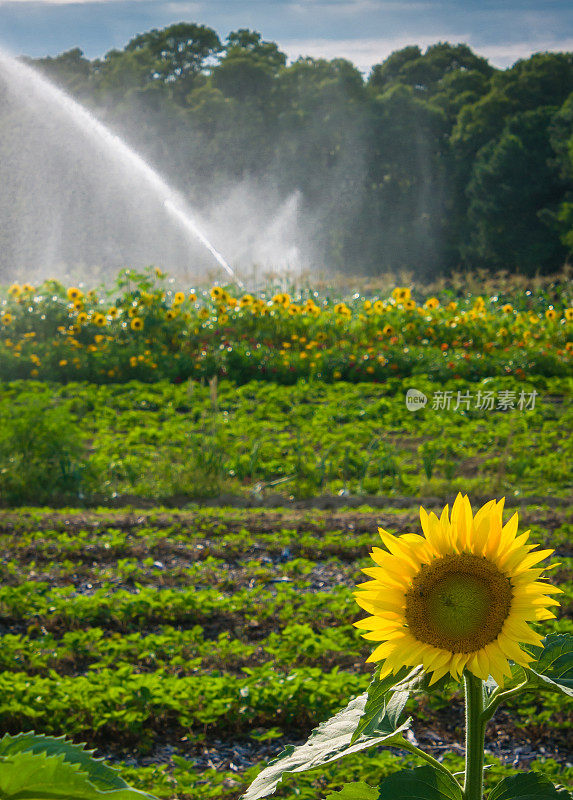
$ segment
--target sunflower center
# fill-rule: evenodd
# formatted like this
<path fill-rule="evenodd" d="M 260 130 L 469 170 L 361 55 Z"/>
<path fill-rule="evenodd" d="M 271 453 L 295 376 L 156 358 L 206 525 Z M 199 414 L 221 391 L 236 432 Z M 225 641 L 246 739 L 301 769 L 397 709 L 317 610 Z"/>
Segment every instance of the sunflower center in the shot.
<path fill-rule="evenodd" d="M 513 592 L 509 579 L 490 561 L 472 554 L 463 554 L 445 556 L 421 567 L 406 595 L 406 620 L 412 634 L 417 640 L 454 653 L 474 652 L 497 638 L 510 611 Z"/>

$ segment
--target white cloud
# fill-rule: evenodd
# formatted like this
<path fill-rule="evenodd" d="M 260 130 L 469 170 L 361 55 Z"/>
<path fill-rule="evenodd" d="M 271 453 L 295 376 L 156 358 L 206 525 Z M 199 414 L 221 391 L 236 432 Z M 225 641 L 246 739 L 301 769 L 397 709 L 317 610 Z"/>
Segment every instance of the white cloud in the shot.
<path fill-rule="evenodd" d="M 452 37 L 447 35 L 442 37 L 435 35 L 422 36 L 417 34 L 386 38 L 342 39 L 321 39 L 317 38 L 284 42 L 281 47 L 293 61 L 302 56 L 308 56 L 327 59 L 344 58 L 352 62 L 362 71 L 368 71 L 373 65 L 381 62 L 394 51 L 410 45 L 419 45 L 422 49 L 439 41 L 452 41 Z M 464 37 L 460 37 L 458 41 L 464 41 Z"/>
<path fill-rule="evenodd" d="M 479 50 L 479 54 L 485 56 L 494 65 L 500 67 L 510 66 L 518 60 L 529 58 L 533 53 L 549 51 L 552 52 L 561 52 L 565 51 L 569 52 L 573 50 L 573 37 L 567 37 L 561 40 L 543 38 L 543 39 L 521 42 L 516 42 L 499 45 L 488 45 L 478 46 L 472 49 Z"/>
<path fill-rule="evenodd" d="M 343 39 L 324 39 L 316 38 L 283 42 L 282 47 L 292 61 L 301 56 L 308 56 L 330 60 L 336 58 L 345 58 L 352 62 L 363 72 L 368 72 L 373 65 L 381 62 L 393 52 L 409 45 L 419 45 L 422 50 L 435 43 L 448 41 L 453 44 L 466 43 L 478 54 L 487 58 L 493 65 L 503 68 L 511 65 L 521 58 L 528 58 L 532 53 L 546 51 L 573 51 L 573 38 L 565 38 L 561 40 L 550 38 L 501 44 L 482 44 L 467 31 L 454 35 L 448 32 L 443 34 L 421 35 L 417 33 L 385 38 Z"/>

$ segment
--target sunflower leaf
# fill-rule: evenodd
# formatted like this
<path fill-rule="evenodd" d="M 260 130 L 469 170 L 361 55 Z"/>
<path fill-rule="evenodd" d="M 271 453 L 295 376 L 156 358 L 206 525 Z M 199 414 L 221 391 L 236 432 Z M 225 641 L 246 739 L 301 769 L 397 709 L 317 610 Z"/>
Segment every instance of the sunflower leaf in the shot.
<path fill-rule="evenodd" d="M 529 685 L 561 692 L 573 698 L 573 634 L 563 633 L 549 634 L 545 639 L 542 647 L 532 649 L 532 653 L 537 656 L 537 660 L 525 668 L 529 681 Z"/>
<path fill-rule="evenodd" d="M 289 746 L 260 773 L 243 796 L 243 800 L 257 800 L 275 792 L 277 786 L 285 773 L 303 772 L 332 762 L 350 754 L 364 750 L 376 745 L 399 746 L 403 740 L 401 735 L 410 726 L 410 719 L 396 726 L 390 717 L 379 717 L 377 728 L 373 729 L 371 735 L 362 735 L 353 743 L 352 738 L 358 724 L 363 715 L 368 698 L 368 693 L 364 693 L 350 702 L 347 707 L 313 731 L 305 744 L 298 747 Z"/>
<path fill-rule="evenodd" d="M 26 798 L 37 800 L 138 800 L 148 800 L 152 797 L 129 787 L 114 789 L 107 791 L 100 791 L 89 779 L 78 763 L 70 763 L 64 760 L 64 755 L 48 755 L 44 752 L 35 753 L 28 750 L 0 756 L 0 796 L 5 800 L 19 800 Z"/>
<path fill-rule="evenodd" d="M 419 800 L 423 798 L 427 800 L 462 800 L 463 796 L 462 790 L 453 777 L 430 766 L 424 766 L 408 770 L 404 770 L 394 773 L 381 781 L 379 788 L 378 800 Z"/>
<path fill-rule="evenodd" d="M 494 788 L 488 796 L 488 800 L 571 800 L 571 793 L 565 789 L 555 787 L 548 778 L 536 772 L 529 772 L 503 778 Z"/>
<path fill-rule="evenodd" d="M 28 752 L 35 754 L 43 753 L 49 756 L 61 756 L 65 762 L 75 765 L 87 774 L 89 781 L 101 790 L 107 790 L 129 788 L 127 783 L 120 776 L 118 771 L 104 764 L 102 759 L 94 759 L 91 751 L 86 751 L 83 744 L 75 744 L 65 739 L 65 736 L 57 737 L 46 736 L 41 734 L 36 735 L 33 731 L 12 736 L 6 733 L 0 740 L 0 756 L 11 756 L 17 753 Z"/>
<path fill-rule="evenodd" d="M 410 693 L 409 680 L 414 681 L 420 671 L 420 667 L 409 671 L 407 667 L 403 667 L 396 675 L 389 675 L 382 679 L 378 678 L 379 670 L 377 670 L 367 692 L 367 699 L 363 714 L 352 736 L 351 744 L 355 743 L 361 735 L 372 736 L 384 719 L 395 726 L 406 702 Z M 400 683 L 400 688 L 396 693 L 393 688 Z"/>
<path fill-rule="evenodd" d="M 334 792 L 328 794 L 325 800 L 378 800 L 379 796 L 379 791 L 376 787 L 372 787 L 362 781 L 344 785 L 341 791 Z"/>

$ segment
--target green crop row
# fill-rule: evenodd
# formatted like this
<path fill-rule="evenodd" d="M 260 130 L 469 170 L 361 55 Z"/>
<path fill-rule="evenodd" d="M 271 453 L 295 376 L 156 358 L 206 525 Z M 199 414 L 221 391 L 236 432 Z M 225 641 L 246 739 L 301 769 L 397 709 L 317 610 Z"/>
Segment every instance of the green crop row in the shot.
<path fill-rule="evenodd" d="M 569 462 L 572 444 L 562 433 L 573 425 L 570 380 L 533 378 L 526 382 L 510 377 L 471 383 L 462 380 L 438 383 L 421 376 L 415 382 L 391 380 L 383 384 L 322 384 L 310 382 L 288 387 L 256 382 L 239 387 L 226 382 L 217 385 L 126 384 L 89 387 L 84 384 L 60 385 L 18 382 L 0 385 L 0 467 L 3 472 L 0 501 L 19 505 L 31 498 L 29 485 L 44 487 L 45 499 L 62 497 L 91 500 L 125 494 L 154 498 L 216 495 L 223 491 L 256 495 L 277 490 L 301 496 L 329 493 L 432 495 L 460 490 L 494 494 L 506 493 L 566 495 L 570 485 Z M 413 413 L 406 408 L 405 393 L 412 387 L 426 394 L 427 405 Z M 494 406 L 477 408 L 489 392 Z"/>

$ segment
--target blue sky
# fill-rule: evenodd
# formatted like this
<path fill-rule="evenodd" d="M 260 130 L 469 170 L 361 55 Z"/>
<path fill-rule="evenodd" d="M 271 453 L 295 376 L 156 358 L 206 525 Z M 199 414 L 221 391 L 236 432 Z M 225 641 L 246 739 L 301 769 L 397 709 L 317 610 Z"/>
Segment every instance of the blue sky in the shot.
<path fill-rule="evenodd" d="M 196 22 L 214 28 L 223 40 L 231 30 L 246 27 L 259 31 L 265 39 L 275 41 L 291 60 L 306 55 L 328 58 L 346 57 L 365 72 L 398 48 L 415 43 L 423 47 L 438 41 L 465 42 L 496 66 L 505 67 L 534 52 L 548 50 L 573 50 L 573 3 L 569 0 L 543 0 L 520 2 L 516 0 L 345 0 L 78 0 L 0 0 L 0 47 L 15 55 L 26 54 L 34 57 L 57 54 L 73 47 L 80 47 L 89 58 L 103 55 L 112 48 L 121 48 L 136 34 L 183 20 Z"/>

